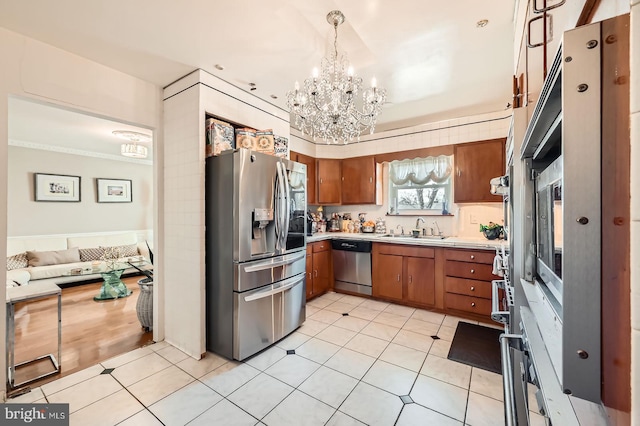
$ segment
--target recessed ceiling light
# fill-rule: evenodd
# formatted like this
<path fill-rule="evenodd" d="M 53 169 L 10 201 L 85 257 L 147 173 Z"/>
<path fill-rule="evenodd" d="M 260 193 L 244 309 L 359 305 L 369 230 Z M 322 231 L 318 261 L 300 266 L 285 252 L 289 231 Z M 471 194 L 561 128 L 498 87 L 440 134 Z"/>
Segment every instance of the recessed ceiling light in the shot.
<path fill-rule="evenodd" d="M 269 96 L 273 99 L 277 99 L 279 97 L 273 94 Z"/>
<path fill-rule="evenodd" d="M 216 65 L 214 67 L 218 70 L 224 70 L 224 66 L 223 66 L 219 64 L 215 64 Z"/>
<path fill-rule="evenodd" d="M 490 20 L 484 19 L 479 21 L 478 21 L 476 25 L 478 28 L 482 28 L 488 25 L 489 21 Z"/>

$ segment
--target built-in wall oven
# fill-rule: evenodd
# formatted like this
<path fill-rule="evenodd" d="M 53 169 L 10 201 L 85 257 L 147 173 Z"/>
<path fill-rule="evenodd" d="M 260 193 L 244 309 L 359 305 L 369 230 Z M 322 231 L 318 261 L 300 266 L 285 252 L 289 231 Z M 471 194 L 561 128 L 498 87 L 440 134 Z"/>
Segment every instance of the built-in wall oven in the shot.
<path fill-rule="evenodd" d="M 602 249 L 602 201 L 604 160 L 603 148 L 626 129 L 618 129 L 603 119 L 603 101 L 617 106 L 616 89 L 615 77 L 623 69 L 624 55 L 611 53 L 617 48 L 626 51 L 615 43 L 629 35 L 620 29 L 627 25 L 603 21 L 566 32 L 530 120 L 526 112 L 514 111 L 514 121 L 521 129 L 523 119 L 527 123 L 524 131 L 516 131 L 512 137 L 515 148 L 511 168 L 506 168 L 511 179 L 507 210 L 508 234 L 510 242 L 509 267 L 514 299 L 508 310 L 506 333 L 501 337 L 507 425 L 527 425 L 532 411 L 543 414 L 548 425 L 608 424 L 602 396 L 603 382 L 602 357 Z"/>

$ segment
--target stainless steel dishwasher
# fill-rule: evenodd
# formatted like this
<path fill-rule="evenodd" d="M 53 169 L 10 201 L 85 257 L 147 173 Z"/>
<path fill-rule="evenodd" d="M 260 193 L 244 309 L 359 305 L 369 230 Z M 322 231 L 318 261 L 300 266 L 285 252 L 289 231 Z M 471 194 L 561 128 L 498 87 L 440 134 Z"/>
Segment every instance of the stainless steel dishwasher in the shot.
<path fill-rule="evenodd" d="M 332 241 L 333 265 L 334 270 L 335 288 L 339 290 L 368 295 L 372 295 L 372 278 L 371 255 L 372 243 L 368 241 L 344 240 L 338 239 Z"/>

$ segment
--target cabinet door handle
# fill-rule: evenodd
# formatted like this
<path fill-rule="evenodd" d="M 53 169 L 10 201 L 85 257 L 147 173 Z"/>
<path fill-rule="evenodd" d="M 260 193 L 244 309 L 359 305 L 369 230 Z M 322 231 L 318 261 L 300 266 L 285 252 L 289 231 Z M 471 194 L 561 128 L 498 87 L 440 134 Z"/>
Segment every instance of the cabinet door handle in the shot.
<path fill-rule="evenodd" d="M 312 273 L 310 272 L 309 271 L 308 276 L 308 277 L 310 281 L 312 277 Z"/>
<path fill-rule="evenodd" d="M 323 183 L 323 179 L 321 178 L 320 177 L 319 183 L 322 184 Z"/>
<path fill-rule="evenodd" d="M 397 274 L 397 281 L 400 282 L 400 274 Z"/>
<path fill-rule="evenodd" d="M 542 19 L 549 18 L 549 23 L 547 26 L 549 29 L 553 22 L 551 14 L 544 14 L 533 18 L 528 21 L 527 26 L 527 48 L 535 48 L 547 44 L 546 34 L 543 34 L 543 41 L 536 43 L 532 43 L 531 38 L 531 24 L 535 21 Z"/>
<path fill-rule="evenodd" d="M 370 184 L 371 182 L 372 184 L 373 179 L 371 176 L 369 179 Z"/>
<path fill-rule="evenodd" d="M 457 171 L 456 172 L 458 177 L 462 176 L 461 175 L 461 172 L 459 168 L 456 168 Z"/>
<path fill-rule="evenodd" d="M 409 283 L 412 283 L 412 277 L 410 274 L 409 279 Z"/>
<path fill-rule="evenodd" d="M 344 183 L 344 177 L 343 177 L 341 179 Z"/>
<path fill-rule="evenodd" d="M 472 269 L 470 271 L 471 274 L 475 273 L 475 271 L 476 270 Z"/>
<path fill-rule="evenodd" d="M 533 8 L 534 13 L 538 14 L 561 6 L 565 4 L 566 0 L 562 0 L 556 4 L 550 6 L 546 6 L 546 2 L 544 2 L 544 4 L 542 8 L 538 8 L 537 5 L 537 1 L 534 1 Z"/>
<path fill-rule="evenodd" d="M 475 255 L 471 255 L 470 258 L 471 259 L 473 259 L 471 260 L 475 259 Z"/>
<path fill-rule="evenodd" d="M 475 291 L 475 287 L 473 286 L 471 286 L 470 289 L 471 291 Z"/>
<path fill-rule="evenodd" d="M 318 275 L 318 271 L 316 270 L 314 270 L 314 277 L 317 277 Z"/>
<path fill-rule="evenodd" d="M 471 307 L 475 307 L 476 306 L 475 302 L 472 302 L 471 305 Z"/>

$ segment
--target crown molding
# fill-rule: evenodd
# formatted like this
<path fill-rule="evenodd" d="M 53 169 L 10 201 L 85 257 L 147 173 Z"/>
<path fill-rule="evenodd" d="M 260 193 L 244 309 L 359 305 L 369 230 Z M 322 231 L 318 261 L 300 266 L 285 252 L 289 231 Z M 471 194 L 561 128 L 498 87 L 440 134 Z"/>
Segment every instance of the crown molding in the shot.
<path fill-rule="evenodd" d="M 153 160 L 128 158 L 123 156 L 89 151 L 58 146 L 24 141 L 13 139 L 9 139 L 8 144 L 10 146 L 14 146 L 32 149 L 75 155 L 104 159 L 114 161 L 118 161 L 153 166 Z"/>

